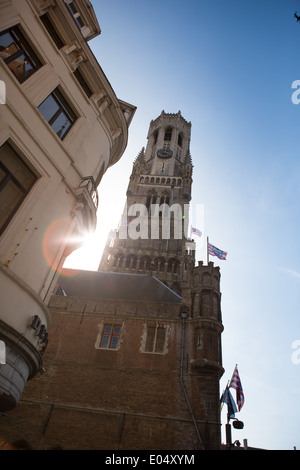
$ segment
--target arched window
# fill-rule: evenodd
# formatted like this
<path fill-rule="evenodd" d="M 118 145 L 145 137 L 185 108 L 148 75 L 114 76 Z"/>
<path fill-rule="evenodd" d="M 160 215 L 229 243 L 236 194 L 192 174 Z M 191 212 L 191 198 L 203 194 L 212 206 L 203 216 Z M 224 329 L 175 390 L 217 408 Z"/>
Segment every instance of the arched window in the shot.
<path fill-rule="evenodd" d="M 169 204 L 170 198 L 169 193 L 163 193 L 160 197 L 160 205 L 163 204 Z"/>
<path fill-rule="evenodd" d="M 168 265 L 167 272 L 170 273 L 176 273 L 178 272 L 179 262 L 176 258 L 172 258 L 168 261 Z"/>
<path fill-rule="evenodd" d="M 170 201 L 170 197 L 169 193 L 163 193 L 160 197 L 160 206 L 166 204 L 164 205 L 168 206 Z M 164 211 L 162 212 L 161 210 L 159 213 L 159 217 L 165 216 L 168 212 L 168 208 L 166 207 L 164 207 Z"/>
<path fill-rule="evenodd" d="M 154 146 L 157 142 L 158 136 L 158 130 L 155 130 L 153 134 L 153 144 Z"/>
<path fill-rule="evenodd" d="M 126 268 L 131 269 L 135 269 L 137 264 L 137 257 L 134 255 L 128 255 L 126 261 Z"/>
<path fill-rule="evenodd" d="M 181 133 L 180 135 L 179 133 L 178 138 L 178 143 L 177 141 L 178 146 L 182 147 L 183 138 Z"/>
<path fill-rule="evenodd" d="M 149 215 L 151 204 L 155 204 L 157 200 L 157 196 L 156 192 L 153 191 L 148 193 L 146 201 L 146 207 Z"/>
<path fill-rule="evenodd" d="M 167 141 L 171 141 L 172 135 L 172 129 L 173 128 L 169 127 L 165 130 L 164 140 Z"/>
<path fill-rule="evenodd" d="M 154 259 L 154 271 L 158 273 L 164 271 L 165 259 L 161 257 Z"/>
<path fill-rule="evenodd" d="M 120 253 L 115 257 L 113 266 L 116 267 L 120 268 L 122 267 L 124 255 Z"/>
<path fill-rule="evenodd" d="M 146 271 L 150 271 L 151 263 L 151 258 L 147 256 L 145 256 L 140 259 L 139 268 L 139 270 Z"/>

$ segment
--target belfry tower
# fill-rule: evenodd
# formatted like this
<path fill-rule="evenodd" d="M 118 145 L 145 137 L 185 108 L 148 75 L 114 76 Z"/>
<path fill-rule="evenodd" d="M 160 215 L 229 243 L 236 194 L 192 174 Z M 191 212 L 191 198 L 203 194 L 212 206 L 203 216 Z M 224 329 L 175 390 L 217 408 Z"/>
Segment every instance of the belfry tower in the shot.
<path fill-rule="evenodd" d="M 180 295 L 189 282 L 189 266 L 194 264 L 194 252 L 191 248 L 191 240 L 187 239 L 188 223 L 188 210 L 191 197 L 192 171 L 193 167 L 190 152 L 191 124 L 182 117 L 180 111 L 176 114 L 168 114 L 162 111 L 161 115 L 150 123 L 147 146 L 141 150 L 134 162 L 127 191 L 127 199 L 121 225 L 117 231 L 111 232 L 98 270 L 137 273 L 152 273 L 174 291 Z M 128 228 L 128 224 L 134 224 L 135 233 Z"/>
<path fill-rule="evenodd" d="M 206 265 L 201 261 L 195 266 L 195 252 L 192 240 L 187 237 L 188 223 L 188 208 L 191 198 L 192 173 L 193 167 L 190 151 L 191 123 L 186 121 L 179 112 L 175 114 L 169 114 L 162 111 L 161 115 L 150 123 L 147 139 L 147 146 L 141 150 L 134 162 L 127 191 L 127 199 L 123 216 L 119 229 L 110 233 L 99 267 L 99 271 L 149 275 L 158 279 L 181 297 L 180 316 L 174 309 L 174 320 L 177 319 L 179 328 L 182 319 L 182 345 L 185 340 L 184 354 L 187 362 L 184 367 L 181 361 L 181 373 L 185 369 L 190 399 L 185 395 L 199 431 L 205 448 L 218 448 L 220 440 L 219 380 L 223 373 L 221 346 L 221 334 L 223 330 L 221 315 L 220 271 L 211 261 Z M 163 226 L 166 216 L 170 225 L 169 236 L 164 237 Z M 132 223 L 136 231 L 129 232 Z M 169 341 L 175 340 L 175 332 L 174 337 L 170 336 Z M 143 214 L 143 207 L 147 208 Z"/>

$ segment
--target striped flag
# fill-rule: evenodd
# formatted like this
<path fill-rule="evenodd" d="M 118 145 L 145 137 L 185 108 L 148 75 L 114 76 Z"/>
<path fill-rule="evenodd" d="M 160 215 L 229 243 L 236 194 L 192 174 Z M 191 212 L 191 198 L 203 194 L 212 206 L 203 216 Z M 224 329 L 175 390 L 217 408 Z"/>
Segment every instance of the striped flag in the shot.
<path fill-rule="evenodd" d="M 208 242 L 208 254 L 213 256 L 217 256 L 218 258 L 222 260 L 226 260 L 227 254 L 228 253 L 217 248 Z"/>
<path fill-rule="evenodd" d="M 242 386 L 237 366 L 236 365 L 229 387 L 234 388 L 236 391 L 236 400 L 238 408 L 239 412 L 244 404 L 244 395 Z"/>
<path fill-rule="evenodd" d="M 200 237 L 201 235 L 202 237 L 202 233 L 199 229 L 192 227 L 191 230 L 192 234 L 194 234 Z"/>

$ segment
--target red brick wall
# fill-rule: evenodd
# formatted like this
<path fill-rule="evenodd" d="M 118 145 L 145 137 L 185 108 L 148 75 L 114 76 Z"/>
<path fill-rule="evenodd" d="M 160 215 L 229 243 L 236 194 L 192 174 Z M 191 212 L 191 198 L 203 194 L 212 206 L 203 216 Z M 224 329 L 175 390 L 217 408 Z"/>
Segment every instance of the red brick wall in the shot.
<path fill-rule="evenodd" d="M 69 449 L 198 449 L 199 444 L 193 422 L 185 399 L 180 381 L 180 368 L 182 329 L 182 322 L 179 315 L 180 306 L 176 304 L 113 303 L 107 301 L 91 303 L 64 297 L 55 297 L 52 301 L 52 326 L 49 332 L 49 344 L 44 357 L 44 374 L 39 375 L 27 384 L 20 404 L 9 416 L 2 418 L 2 433 L 9 440 L 26 439 L 34 448 L 47 449 L 58 446 Z M 217 448 L 220 441 L 220 426 L 218 422 L 218 379 L 211 371 L 201 375 L 198 369 L 190 367 L 195 357 L 195 347 L 193 323 L 188 320 L 187 324 L 183 370 L 184 379 L 205 448 Z M 169 335 L 165 354 L 153 354 L 140 352 L 146 322 L 167 326 Z M 95 347 L 101 323 L 113 321 L 122 324 L 121 346 L 119 350 L 103 350 Z"/>

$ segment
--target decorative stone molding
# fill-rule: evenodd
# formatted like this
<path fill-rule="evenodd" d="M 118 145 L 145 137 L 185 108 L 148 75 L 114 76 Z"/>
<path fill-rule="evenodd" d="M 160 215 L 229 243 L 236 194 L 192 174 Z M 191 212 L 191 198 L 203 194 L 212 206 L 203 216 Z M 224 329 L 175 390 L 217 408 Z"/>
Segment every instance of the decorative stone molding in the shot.
<path fill-rule="evenodd" d="M 87 59 L 86 55 L 81 46 L 75 41 L 73 44 L 64 46 L 61 50 L 68 64 L 73 71 L 79 66 L 79 64 Z"/>
<path fill-rule="evenodd" d="M 42 359 L 39 352 L 25 337 L 9 326 L 4 322 L 0 320 L 0 339 L 5 342 L 6 352 L 6 363 L 0 365 L 0 411 L 7 411 L 13 409 L 18 403 L 21 397 L 25 385 L 27 381 L 35 376 L 37 372 L 42 369 Z"/>

